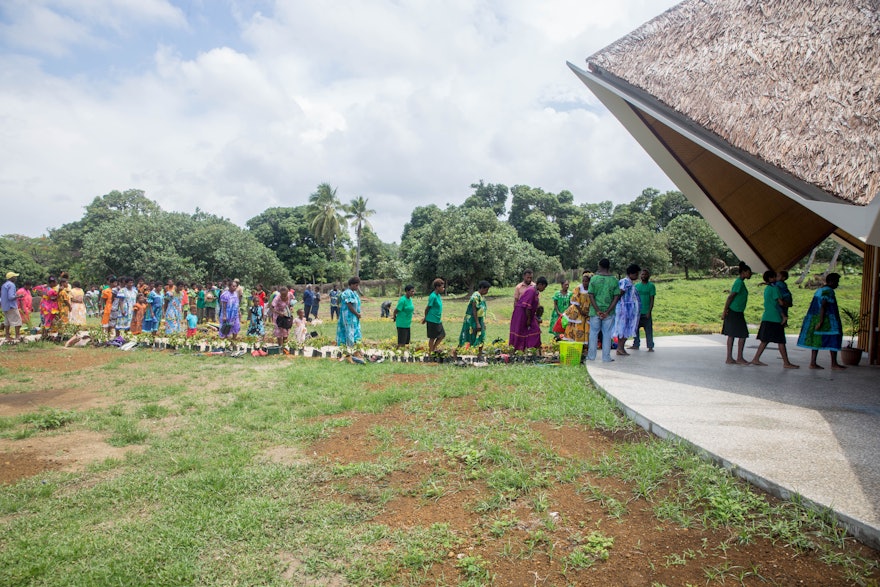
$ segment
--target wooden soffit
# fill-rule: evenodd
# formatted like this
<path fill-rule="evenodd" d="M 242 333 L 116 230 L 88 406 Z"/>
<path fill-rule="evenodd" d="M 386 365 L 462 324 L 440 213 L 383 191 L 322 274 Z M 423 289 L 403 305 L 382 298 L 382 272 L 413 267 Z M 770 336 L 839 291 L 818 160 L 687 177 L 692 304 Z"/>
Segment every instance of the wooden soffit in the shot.
<path fill-rule="evenodd" d="M 836 231 L 836 226 L 743 170 L 689 139 L 645 112 L 633 107 L 637 114 L 700 187 L 706 195 L 768 267 L 778 270 L 788 269 L 808 254 L 814 246 Z"/>

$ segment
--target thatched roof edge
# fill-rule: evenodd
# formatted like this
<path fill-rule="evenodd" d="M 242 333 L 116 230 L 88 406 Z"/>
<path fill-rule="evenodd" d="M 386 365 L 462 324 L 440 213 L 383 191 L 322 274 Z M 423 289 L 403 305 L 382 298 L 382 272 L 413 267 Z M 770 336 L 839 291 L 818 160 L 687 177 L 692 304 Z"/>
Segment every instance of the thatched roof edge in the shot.
<path fill-rule="evenodd" d="M 866 205 L 880 193 L 880 0 L 807 0 L 796 3 L 785 0 L 685 0 L 588 58 L 588 66 L 594 71 L 605 71 L 648 93 L 665 105 L 739 149 L 851 204 Z"/>

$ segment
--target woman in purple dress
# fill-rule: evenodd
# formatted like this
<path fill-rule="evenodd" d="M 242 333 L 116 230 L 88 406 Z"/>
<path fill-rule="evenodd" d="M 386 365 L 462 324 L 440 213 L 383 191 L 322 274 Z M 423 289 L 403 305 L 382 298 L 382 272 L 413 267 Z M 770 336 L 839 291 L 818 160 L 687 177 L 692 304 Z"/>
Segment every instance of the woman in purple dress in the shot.
<path fill-rule="evenodd" d="M 535 348 L 540 349 L 541 343 L 540 317 L 543 309 L 540 305 L 539 294 L 547 287 L 548 281 L 543 277 L 539 277 L 534 288 L 530 287 L 524 289 L 515 304 L 511 321 L 509 343 L 516 350 L 524 350 L 528 348 Z"/>
<path fill-rule="evenodd" d="M 236 340 L 241 327 L 239 310 L 240 302 L 237 291 L 238 284 L 234 281 L 230 283 L 229 288 L 222 293 L 220 297 L 220 336 L 223 338 L 229 337 L 232 341 Z"/>

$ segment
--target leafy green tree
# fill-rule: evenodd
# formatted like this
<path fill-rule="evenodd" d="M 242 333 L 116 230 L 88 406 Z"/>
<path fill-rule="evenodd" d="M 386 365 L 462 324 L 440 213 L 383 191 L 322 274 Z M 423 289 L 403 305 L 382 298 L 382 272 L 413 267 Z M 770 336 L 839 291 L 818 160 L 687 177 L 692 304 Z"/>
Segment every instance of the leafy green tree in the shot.
<path fill-rule="evenodd" d="M 655 218 L 657 228 L 660 230 L 664 229 L 673 219 L 685 215 L 697 217 L 702 217 L 699 213 L 682 192 L 678 191 L 669 191 L 655 197 L 650 210 L 651 215 Z"/>
<path fill-rule="evenodd" d="M 399 245 L 384 243 L 370 228 L 365 226 L 362 231 L 361 241 L 360 274 L 361 279 L 397 279 L 400 271 L 391 261 L 399 259 Z"/>
<path fill-rule="evenodd" d="M 594 235 L 608 234 L 616 230 L 626 228 L 630 228 L 640 225 L 647 227 L 653 227 L 655 223 L 654 219 L 649 212 L 643 211 L 639 206 L 633 207 L 628 204 L 621 204 L 614 207 L 613 211 L 608 218 L 598 223 L 594 226 Z"/>
<path fill-rule="evenodd" d="M 282 207 L 270 208 L 245 222 L 247 226 L 256 239 L 276 254 L 295 281 L 299 283 L 308 282 L 316 283 L 339 280 L 349 275 L 350 268 L 346 262 L 332 259 L 330 248 L 317 240 L 310 227 L 308 206 L 299 207 Z"/>
<path fill-rule="evenodd" d="M 372 227 L 368 219 L 375 214 L 375 210 L 368 209 L 367 200 L 362 196 L 358 196 L 351 201 L 345 208 L 346 212 L 346 220 L 350 220 L 355 227 L 356 237 L 356 249 L 355 270 L 354 275 L 360 278 L 361 252 L 361 240 L 364 227 L 371 229 Z"/>
<path fill-rule="evenodd" d="M 16 284 L 20 285 L 25 282 L 43 283 L 50 274 L 45 265 L 37 262 L 27 250 L 26 243 L 32 239 L 19 235 L 5 235 L 0 238 L 0 267 L 3 271 L 0 278 L 4 278 L 6 272 L 11 271 L 20 274 Z"/>
<path fill-rule="evenodd" d="M 685 272 L 685 278 L 689 279 L 689 273 L 691 269 L 702 270 L 711 269 L 713 258 L 725 258 L 727 247 L 708 222 L 698 216 L 680 215 L 669 222 L 664 232 L 673 264 L 683 268 Z"/>
<path fill-rule="evenodd" d="M 287 283 L 290 279 L 289 273 L 275 254 L 256 239 L 254 235 L 228 221 L 217 218 L 194 223 L 191 231 L 181 240 L 179 249 L 184 256 L 193 259 L 197 274 L 204 276 L 213 281 L 224 278 L 238 278 L 244 283 L 253 284 L 257 283 L 276 284 Z"/>
<path fill-rule="evenodd" d="M 436 277 L 443 276 L 453 290 L 471 291 L 477 281 L 483 279 L 507 282 L 526 266 L 558 272 L 561 268 L 557 260 L 544 254 L 518 237 L 513 227 L 499 220 L 492 210 L 488 208 L 450 206 L 445 210 L 423 208 L 414 212 L 401 243 L 401 257 L 412 269 L 413 278 L 425 287 Z"/>
<path fill-rule="evenodd" d="M 331 248 L 331 255 L 335 260 L 335 243 L 347 225 L 344 216 L 344 207 L 336 195 L 337 189 L 323 182 L 309 198 L 309 217 L 310 227 L 316 239 Z"/>
<path fill-rule="evenodd" d="M 557 220 L 559 230 L 563 240 L 563 246 L 559 256 L 560 261 L 563 267 L 569 269 L 580 267 L 581 263 L 580 254 L 583 249 L 590 241 L 593 235 L 593 225 L 587 208 L 584 204 L 577 206 L 570 202 L 561 204 L 563 210 Z M 569 192 L 560 192 L 560 196 L 566 194 L 574 201 Z"/>
<path fill-rule="evenodd" d="M 509 192 L 508 187 L 502 184 L 486 184 L 482 179 L 478 182 L 469 186 L 476 191 L 466 199 L 463 205 L 466 208 L 478 208 L 485 207 L 491 209 L 496 216 L 500 218 L 506 214 L 506 204 Z"/>
<path fill-rule="evenodd" d="M 611 263 L 612 271 L 621 276 L 628 265 L 634 263 L 643 268 L 648 268 L 655 273 L 663 271 L 668 267 L 670 260 L 669 252 L 666 247 L 665 237 L 655 232 L 643 225 L 639 225 L 628 228 L 619 228 L 610 233 L 601 234 L 592 241 L 586 248 L 583 253 L 586 269 L 595 270 L 601 258 L 608 258 Z"/>
<path fill-rule="evenodd" d="M 547 255 L 559 257 L 564 250 L 564 240 L 567 235 L 562 232 L 561 228 L 569 223 L 571 215 L 576 212 L 576 208 L 572 205 L 573 197 L 569 192 L 565 191 L 557 195 L 545 192 L 541 189 L 517 184 L 511 189 L 512 195 L 510 215 L 508 221 L 516 230 L 520 238 L 529 242 Z"/>
<path fill-rule="evenodd" d="M 57 253 L 64 266 L 52 269 L 69 270 L 72 276 L 82 273 L 84 261 L 83 252 L 86 237 L 103 224 L 120 217 L 149 216 L 161 210 L 159 205 L 146 197 L 144 190 L 130 189 L 123 192 L 115 190 L 94 199 L 85 209 L 85 213 L 81 219 L 49 230 L 50 238 L 57 249 Z"/>
<path fill-rule="evenodd" d="M 205 278 L 191 259 L 182 255 L 178 250 L 178 240 L 176 232 L 169 222 L 164 221 L 159 214 L 126 217 L 121 215 L 104 222 L 86 234 L 83 243 L 84 272 L 87 280 L 98 281 L 109 275 L 140 277 L 150 280 L 173 278 L 200 279 Z"/>

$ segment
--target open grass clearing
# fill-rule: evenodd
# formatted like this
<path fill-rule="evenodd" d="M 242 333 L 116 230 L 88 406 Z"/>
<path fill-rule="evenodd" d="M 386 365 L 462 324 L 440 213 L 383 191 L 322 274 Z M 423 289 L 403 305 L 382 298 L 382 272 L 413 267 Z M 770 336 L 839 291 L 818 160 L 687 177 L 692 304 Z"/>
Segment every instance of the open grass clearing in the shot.
<path fill-rule="evenodd" d="M 75 396 L 51 396 L 31 410 L 0 417 L 1 461 L 7 462 L 27 449 L 48 457 L 40 470 L 23 471 L 0 487 L 0 580 L 9 585 L 125 584 L 130 585 L 482 585 L 497 584 L 608 585 L 872 585 L 878 581 L 877 553 L 848 539 L 829 516 L 775 500 L 697 458 L 679 446 L 648 437 L 626 420 L 586 382 L 582 369 L 498 365 L 481 370 L 399 363 L 359 366 L 329 360 L 282 357 L 236 360 L 148 351 L 120 354 L 111 349 L 76 349 L 84 360 L 77 376 L 89 379 L 88 392 L 107 399 L 107 404 L 77 406 Z M 101 442 L 112 454 L 87 451 L 66 465 L 57 462 L 84 438 Z M 0 398 L 40 391 L 40 384 L 2 380 Z M 43 380 L 54 389 L 64 388 L 65 377 L 60 371 Z M 42 366 L 19 360 L 19 374 L 36 373 Z M 0 348 L 2 364 L 20 352 Z M 48 348 L 45 356 L 68 351 Z"/>

